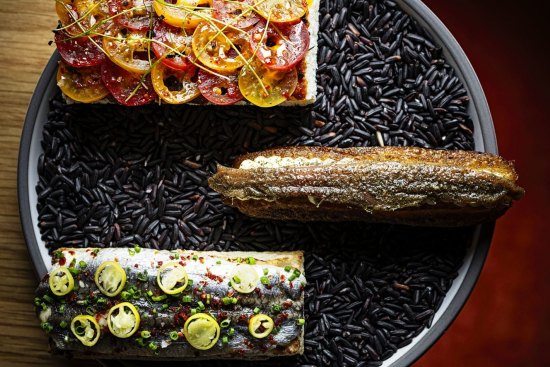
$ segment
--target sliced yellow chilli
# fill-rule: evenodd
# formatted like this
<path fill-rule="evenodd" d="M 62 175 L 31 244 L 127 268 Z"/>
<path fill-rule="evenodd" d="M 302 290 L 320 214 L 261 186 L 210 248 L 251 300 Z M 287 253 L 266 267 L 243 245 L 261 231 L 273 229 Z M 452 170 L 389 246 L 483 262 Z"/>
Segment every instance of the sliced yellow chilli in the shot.
<path fill-rule="evenodd" d="M 111 308 L 107 317 L 107 322 L 109 329 L 113 335 L 119 338 L 127 338 L 133 335 L 139 327 L 140 321 L 140 316 L 135 306 L 128 302 L 123 302 Z"/>
<path fill-rule="evenodd" d="M 162 291 L 167 294 L 176 294 L 182 292 L 186 287 L 188 283 L 188 277 L 187 273 L 182 265 L 176 262 L 165 263 L 158 271 L 157 276 L 157 282 Z"/>
<path fill-rule="evenodd" d="M 66 267 L 60 267 L 51 271 L 49 277 L 49 286 L 52 293 L 58 296 L 62 296 L 68 294 L 74 287 L 74 279 L 72 275 Z"/>
<path fill-rule="evenodd" d="M 96 284 L 101 292 L 106 296 L 113 297 L 120 293 L 124 287 L 126 282 L 126 274 L 124 270 L 117 262 L 111 261 L 106 261 L 101 264 L 95 273 L 94 279 Z"/>
<path fill-rule="evenodd" d="M 230 277 L 231 285 L 235 290 L 241 293 L 247 294 L 253 292 L 257 285 L 259 280 L 259 276 L 255 268 L 248 264 L 238 264 L 233 270 Z"/>
<path fill-rule="evenodd" d="M 216 320 L 208 314 L 202 313 L 198 313 L 188 318 L 184 325 L 183 333 L 191 346 L 200 350 L 206 350 L 212 348 L 217 342 L 220 336 L 220 327 Z"/>
<path fill-rule="evenodd" d="M 274 325 L 273 319 L 267 315 L 263 314 L 257 314 L 252 317 L 249 321 L 249 333 L 256 338 L 264 338 L 268 336 L 273 329 Z"/>
<path fill-rule="evenodd" d="M 78 315 L 72 319 L 70 328 L 72 332 L 80 341 L 83 345 L 91 347 L 97 343 L 99 339 L 101 333 L 99 324 L 93 316 L 87 315 Z"/>

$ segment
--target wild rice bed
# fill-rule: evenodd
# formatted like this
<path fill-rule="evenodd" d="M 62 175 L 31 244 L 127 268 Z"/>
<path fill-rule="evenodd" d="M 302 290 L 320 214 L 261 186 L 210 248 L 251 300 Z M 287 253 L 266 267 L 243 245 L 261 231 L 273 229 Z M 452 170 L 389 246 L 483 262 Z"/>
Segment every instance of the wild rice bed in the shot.
<path fill-rule="evenodd" d="M 284 108 L 266 109 L 235 107 L 148 106 L 139 109 L 114 106 L 65 105 L 60 97 L 53 100 L 42 140 L 43 151 L 38 168 L 40 180 L 37 185 L 40 232 L 49 250 L 64 246 L 141 246 L 165 249 L 184 248 L 207 250 L 306 250 L 306 350 L 303 356 L 285 361 L 287 365 L 377 366 L 430 325 L 462 261 L 471 229 L 439 230 L 380 225 L 277 222 L 249 219 L 222 203 L 218 194 L 209 189 L 206 180 L 215 171 L 216 163 L 230 164 L 237 155 L 244 152 L 285 145 L 367 146 L 376 145 L 410 145 L 448 149 L 473 149 L 472 124 L 466 112 L 468 96 L 453 70 L 441 56 L 441 51 L 421 28 L 392 1 L 322 1 L 320 16 L 318 98 L 314 108 Z M 233 362 L 212 362 L 204 365 L 229 365 Z"/>

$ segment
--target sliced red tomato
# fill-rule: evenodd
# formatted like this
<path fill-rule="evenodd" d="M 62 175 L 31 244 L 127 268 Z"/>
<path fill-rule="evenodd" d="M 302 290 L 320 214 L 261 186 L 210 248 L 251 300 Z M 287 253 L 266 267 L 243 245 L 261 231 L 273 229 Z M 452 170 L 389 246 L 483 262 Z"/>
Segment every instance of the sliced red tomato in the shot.
<path fill-rule="evenodd" d="M 148 54 L 148 49 L 150 40 L 147 36 L 147 31 L 136 31 L 121 27 L 113 27 L 105 33 L 103 40 L 103 48 L 109 59 L 119 66 L 133 73 L 144 73 L 150 70 L 150 65 Z M 155 56 L 151 52 L 151 60 Z"/>
<path fill-rule="evenodd" d="M 193 51 L 197 58 L 207 67 L 223 73 L 231 73 L 242 66 L 246 62 L 243 58 L 247 59 L 251 56 L 250 47 L 246 38 L 239 33 L 231 32 L 224 32 L 218 35 L 219 29 L 210 24 L 203 22 L 196 28 L 192 38 L 192 45 Z"/>
<path fill-rule="evenodd" d="M 231 24 L 232 27 L 246 29 L 257 23 L 262 18 L 251 8 L 255 0 L 212 0 L 212 6 L 214 10 L 213 15 L 214 18 L 219 20 L 225 24 Z"/>
<path fill-rule="evenodd" d="M 304 22 L 282 26 L 268 25 L 266 30 L 266 22 L 262 20 L 251 30 L 250 42 L 252 50 L 256 51 L 256 55 L 263 64 L 267 67 L 274 70 L 289 70 L 298 64 L 305 56 L 308 50 L 310 38 L 308 28 Z"/>
<path fill-rule="evenodd" d="M 239 90 L 238 81 L 238 77 L 237 73 L 224 76 L 224 78 L 207 72 L 201 69 L 198 74 L 198 87 L 202 95 L 211 102 L 218 105 L 228 105 L 233 104 L 243 99 L 243 96 Z"/>
<path fill-rule="evenodd" d="M 286 71 L 281 71 L 268 69 L 264 64 L 256 60 L 252 64 L 244 66 L 240 71 L 238 81 L 240 91 L 247 100 L 256 105 L 262 107 L 271 107 L 287 101 L 295 90 L 298 82 L 298 77 L 296 68 Z"/>
<path fill-rule="evenodd" d="M 257 8 L 260 15 L 266 19 L 270 19 L 270 22 L 281 23 L 297 23 L 306 13 L 308 9 L 308 4 L 306 0 L 266 0 L 258 2 Z"/>
<path fill-rule="evenodd" d="M 173 69 L 182 70 L 194 69 L 195 58 L 192 50 L 191 39 L 182 28 L 173 27 L 163 22 L 159 21 L 155 26 L 153 39 L 152 48 L 157 58 L 160 59 L 163 64 Z M 185 55 L 183 57 L 173 52 L 170 48 L 178 50 L 181 54 Z"/>
<path fill-rule="evenodd" d="M 111 16 L 116 16 L 114 19 L 116 23 L 129 29 L 141 31 L 150 29 L 151 16 L 153 0 L 108 0 L 109 12 Z"/>
<path fill-rule="evenodd" d="M 132 73 L 120 67 L 109 60 L 105 60 L 101 68 L 101 77 L 104 84 L 119 104 L 127 106 L 137 106 L 147 104 L 155 100 L 157 96 L 155 92 L 149 74 L 144 79 L 142 74 Z"/>
<path fill-rule="evenodd" d="M 197 85 L 195 77 L 196 72 L 172 70 L 160 62 L 153 67 L 151 74 L 154 89 L 163 101 L 170 104 L 182 104 L 190 101 L 199 96 L 200 92 Z"/>
<path fill-rule="evenodd" d="M 108 28 L 110 22 L 106 20 L 109 16 L 109 9 L 106 1 L 88 0 L 56 0 L 56 12 L 63 26 L 70 26 L 65 30 L 72 35 L 78 35 L 93 28 L 94 32 L 101 33 Z"/>
<path fill-rule="evenodd" d="M 63 31 L 56 31 L 54 37 L 57 48 L 62 59 L 69 65 L 73 67 L 88 67 L 101 64 L 105 59 L 105 55 L 97 45 L 102 43 L 99 37 L 94 37 L 95 44 L 87 37 L 71 38 Z"/>
<path fill-rule="evenodd" d="M 83 68 L 74 68 L 60 61 L 58 68 L 57 77 L 57 84 L 64 94 L 75 101 L 86 103 L 94 102 L 102 99 L 109 95 L 109 90 L 103 85 L 101 74 L 101 66 L 95 66 Z"/>

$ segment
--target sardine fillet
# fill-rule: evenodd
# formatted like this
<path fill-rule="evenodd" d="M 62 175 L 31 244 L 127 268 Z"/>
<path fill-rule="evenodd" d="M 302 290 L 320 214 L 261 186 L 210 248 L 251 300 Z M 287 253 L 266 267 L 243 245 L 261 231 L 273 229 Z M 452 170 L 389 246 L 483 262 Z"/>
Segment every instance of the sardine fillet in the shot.
<path fill-rule="evenodd" d="M 54 252 L 53 270 L 62 266 L 73 271 L 75 288 L 65 296 L 55 296 L 50 289 L 49 275 L 45 275 L 36 291 L 37 314 L 42 322 L 52 326 L 49 332 L 51 353 L 77 358 L 148 359 L 155 360 L 226 359 L 264 359 L 272 357 L 302 354 L 304 349 L 304 287 L 306 283 L 304 272 L 304 257 L 302 251 L 280 252 L 258 252 L 166 251 L 147 249 L 107 248 L 103 249 L 83 248 L 63 248 Z M 193 348 L 182 335 L 175 341 L 170 338 L 170 332 L 182 332 L 185 321 L 195 312 L 208 313 L 222 326 L 218 341 L 211 349 L 201 350 Z M 141 320 L 137 332 L 129 338 L 118 338 L 111 334 L 107 325 L 107 316 L 110 309 L 123 301 L 129 302 L 139 310 Z M 94 274 L 101 265 L 108 261 L 117 262 L 125 271 L 127 279 L 124 291 L 112 298 L 102 294 L 94 281 Z M 165 294 L 158 285 L 156 277 L 161 265 L 175 261 L 185 268 L 190 284 L 183 292 L 174 296 Z M 76 315 L 92 315 L 102 327 L 100 339 L 93 347 L 85 346 L 77 340 L 68 326 Z M 258 276 L 258 281 L 252 293 L 240 293 L 229 284 L 235 267 L 243 265 L 252 266 Z M 265 314 L 272 318 L 276 328 L 267 338 L 255 338 L 249 331 L 249 319 L 257 313 Z M 138 342 L 142 331 L 150 332 L 141 347 Z M 123 297 L 123 293 L 129 291 L 137 293 L 129 299 Z M 150 342 L 158 347 L 154 352 L 148 348 Z M 223 300 L 236 299 L 234 303 Z M 225 319 L 228 325 L 221 325 Z"/>
<path fill-rule="evenodd" d="M 254 217 L 283 220 L 314 221 L 318 220 L 335 221 L 359 220 L 360 221 L 447 227 L 470 225 L 498 218 L 517 200 L 524 195 L 524 190 L 516 184 L 517 176 L 512 163 L 492 154 L 464 151 L 435 150 L 411 147 L 338 148 L 313 147 L 289 147 L 242 155 L 237 159 L 233 168 L 219 165 L 217 173 L 210 178 L 209 185 L 224 196 L 226 203 L 237 208 L 245 214 Z M 281 158 L 314 160 L 319 163 L 305 165 L 262 166 L 261 162 L 257 165 L 241 167 L 242 162 L 268 161 Z"/>

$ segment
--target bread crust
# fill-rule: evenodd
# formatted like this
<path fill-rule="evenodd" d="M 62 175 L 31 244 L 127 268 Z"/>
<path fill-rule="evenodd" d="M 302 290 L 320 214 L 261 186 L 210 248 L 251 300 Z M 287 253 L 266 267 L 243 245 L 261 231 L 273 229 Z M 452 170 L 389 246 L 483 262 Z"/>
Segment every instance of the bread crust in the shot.
<path fill-rule="evenodd" d="M 331 148 L 321 147 L 288 147 L 243 155 L 236 160 L 233 168 L 219 166 L 218 171 L 209 181 L 211 187 L 222 194 L 228 204 L 253 217 L 285 220 L 314 221 L 318 220 L 337 221 L 360 220 L 360 221 L 447 227 L 470 225 L 497 219 L 517 200 L 524 195 L 524 190 L 516 184 L 518 178 L 512 163 L 496 155 L 476 152 L 436 150 L 412 147 Z M 346 164 L 298 166 L 240 169 L 241 163 L 261 156 L 266 157 L 314 158 L 338 161 L 346 158 Z"/>

